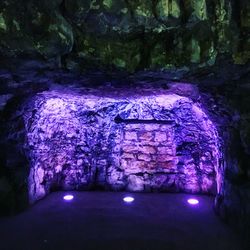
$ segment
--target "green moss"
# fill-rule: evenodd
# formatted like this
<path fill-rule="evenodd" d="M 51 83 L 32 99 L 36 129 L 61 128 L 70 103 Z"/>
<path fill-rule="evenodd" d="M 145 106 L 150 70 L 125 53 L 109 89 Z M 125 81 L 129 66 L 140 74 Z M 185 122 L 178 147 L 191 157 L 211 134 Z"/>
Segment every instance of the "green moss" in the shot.
<path fill-rule="evenodd" d="M 250 2 L 248 1 L 246 1 L 243 3 L 244 5 L 243 9 L 242 7 L 241 16 L 241 26 L 246 28 L 250 28 Z"/>
<path fill-rule="evenodd" d="M 114 65 L 118 68 L 122 68 L 127 70 L 131 72 L 133 72 L 138 65 L 140 60 L 139 50 L 137 46 L 137 42 L 131 42 L 123 43 L 120 41 L 109 41 L 107 46 L 104 47 L 100 55 L 101 60 L 103 61 L 105 65 Z"/>
<path fill-rule="evenodd" d="M 111 0 L 103 0 L 103 5 L 109 9 L 112 7 L 113 1 Z"/>
<path fill-rule="evenodd" d="M 121 8 L 121 13 L 125 14 L 128 13 L 128 8 L 123 8 L 122 10 Z"/>
<path fill-rule="evenodd" d="M 180 11 L 179 0 L 171 0 L 173 1 L 165 0 L 160 0 L 159 2 L 158 0 L 157 9 L 158 15 L 163 19 L 165 19 L 169 17 L 170 16 L 177 18 L 181 17 L 180 16 Z"/>
<path fill-rule="evenodd" d="M 243 65 L 247 63 L 250 59 L 250 51 L 244 51 L 242 52 L 238 52 L 234 54 L 233 55 L 233 59 L 235 64 Z"/>
<path fill-rule="evenodd" d="M 59 32 L 58 33 L 58 34 L 62 40 L 63 41 L 67 43 L 67 38 L 63 33 Z"/>
<path fill-rule="evenodd" d="M 199 43 L 200 42 L 192 38 L 191 43 L 191 62 L 194 63 L 199 63 L 200 61 L 200 57 L 201 49 Z"/>
<path fill-rule="evenodd" d="M 83 58 L 91 59 L 96 65 L 121 68 L 130 71 L 144 67 L 153 67 L 165 68 L 173 65 L 177 67 L 190 64 L 190 62 L 205 66 L 214 64 L 218 53 L 227 53 L 233 55 L 234 63 L 243 64 L 250 60 L 249 42 L 245 36 L 250 25 L 249 11 L 250 7 L 248 1 L 243 1 L 239 13 L 237 23 L 232 12 L 232 1 L 224 0 L 215 0 L 211 6 L 210 1 L 199 0 L 65 0 L 63 4 L 67 22 L 59 11 L 61 0 L 45 0 L 46 4 L 41 1 L 37 4 L 30 0 L 27 6 L 20 1 L 13 0 L 0 11 L 0 32 L 2 36 L 0 40 L 3 49 L 9 47 L 9 51 L 15 55 L 21 51 L 38 52 L 47 57 L 55 57 L 71 53 L 74 42 L 74 55 L 79 55 Z M 182 26 L 180 15 L 184 22 Z M 14 31 L 8 33 L 8 29 Z M 141 43 L 144 38 L 144 44 Z"/>
<path fill-rule="evenodd" d="M 0 31 L 1 29 L 5 31 L 7 30 L 7 26 L 4 18 L 2 13 L 0 13 Z"/>
<path fill-rule="evenodd" d="M 151 64 L 153 68 L 164 67 L 166 64 L 166 51 L 164 49 L 164 44 L 162 43 L 158 43 L 154 48 L 151 54 Z"/>
<path fill-rule="evenodd" d="M 143 8 L 142 6 L 138 6 L 136 9 L 136 11 L 135 11 L 138 16 L 151 17 L 152 14 L 151 11 L 148 10 Z"/>
<path fill-rule="evenodd" d="M 160 0 L 158 3 L 158 7 L 160 11 L 160 15 L 161 17 L 164 16 L 168 17 L 169 13 L 169 0 Z"/>
<path fill-rule="evenodd" d="M 92 0 L 90 4 L 90 9 L 92 9 L 96 10 L 100 9 L 100 6 L 97 2 L 97 0 Z"/>
<path fill-rule="evenodd" d="M 221 53 L 228 52 L 232 49 L 230 44 L 231 42 L 232 35 L 232 30 L 230 26 L 231 21 L 232 9 L 231 3 L 224 0 L 221 0 L 220 2 L 216 4 L 215 9 L 215 18 L 216 16 L 215 22 L 216 20 L 215 27 L 215 31 L 217 35 L 217 47 L 219 48 L 220 52 Z"/>
<path fill-rule="evenodd" d="M 108 67 L 114 66 L 117 68 L 121 68 L 126 70 L 132 72 L 136 69 L 140 61 L 140 47 L 141 45 L 139 40 L 125 41 L 120 40 L 118 37 L 111 39 L 103 37 L 96 38 L 96 37 L 92 35 L 87 35 L 84 39 L 80 45 L 77 49 L 82 51 L 82 56 L 93 61 L 97 61 L 104 65 Z"/>
<path fill-rule="evenodd" d="M 206 20 L 207 18 L 207 11 L 206 0 L 192 0 L 192 8 L 193 6 L 195 16 L 200 20 Z"/>
<path fill-rule="evenodd" d="M 38 12 L 37 13 L 36 18 L 32 20 L 32 24 L 39 25 L 42 23 L 43 15 L 42 13 Z"/>
<path fill-rule="evenodd" d="M 154 31 L 152 32 L 160 33 L 166 30 L 166 26 L 164 24 L 160 24 L 152 30 Z"/>
<path fill-rule="evenodd" d="M 134 1 L 133 5 L 131 0 L 132 8 L 133 8 L 136 15 L 137 16 L 139 17 L 150 18 L 153 16 L 152 9 L 152 2 L 149 0 L 141 0 L 137 1 Z"/>
<path fill-rule="evenodd" d="M 19 23 L 15 20 L 13 20 L 13 24 L 18 32 L 19 30 L 20 32 L 20 27 Z"/>
<path fill-rule="evenodd" d="M 214 45 L 213 42 L 209 50 L 209 60 L 207 62 L 209 66 L 210 66 L 214 65 L 216 60 L 217 54 L 218 54 L 216 48 L 215 50 Z"/>
<path fill-rule="evenodd" d="M 126 68 L 126 61 L 123 60 L 119 58 L 115 58 L 113 61 L 113 64 L 119 68 Z"/>
<path fill-rule="evenodd" d="M 49 25 L 48 31 L 51 32 L 57 31 L 58 30 L 58 26 L 56 24 L 53 24 Z"/>
<path fill-rule="evenodd" d="M 173 0 L 172 3 L 171 7 L 170 12 L 173 17 L 178 18 L 180 17 L 180 12 L 179 1 L 177 0 Z"/>
<path fill-rule="evenodd" d="M 40 50 L 43 46 L 38 42 L 33 46 L 38 50 Z"/>

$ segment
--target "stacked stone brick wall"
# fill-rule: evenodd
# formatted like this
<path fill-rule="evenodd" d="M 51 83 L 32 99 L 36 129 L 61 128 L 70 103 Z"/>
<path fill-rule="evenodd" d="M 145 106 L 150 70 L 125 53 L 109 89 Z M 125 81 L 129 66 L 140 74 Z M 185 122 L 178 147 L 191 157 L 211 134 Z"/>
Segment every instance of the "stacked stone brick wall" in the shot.
<path fill-rule="evenodd" d="M 176 169 L 175 159 L 175 144 L 173 138 L 173 129 L 170 125 L 162 124 L 126 124 L 124 130 L 122 134 L 121 153 L 121 160 L 122 168 L 124 168 L 126 173 L 134 173 L 147 172 L 151 173 L 156 171 L 167 172 L 172 171 Z"/>

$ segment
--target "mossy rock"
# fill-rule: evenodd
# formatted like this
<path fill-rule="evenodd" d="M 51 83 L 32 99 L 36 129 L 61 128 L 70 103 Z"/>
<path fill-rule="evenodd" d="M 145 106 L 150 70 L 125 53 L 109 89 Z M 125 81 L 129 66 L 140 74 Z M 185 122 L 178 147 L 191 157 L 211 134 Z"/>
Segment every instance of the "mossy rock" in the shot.
<path fill-rule="evenodd" d="M 17 55 L 22 54 L 41 55 L 47 58 L 60 56 L 71 51 L 73 44 L 73 33 L 71 27 L 59 12 L 59 6 L 62 0 L 52 1 L 47 0 L 39 3 L 33 0 L 28 2 L 26 5 L 18 1 L 5 1 L 5 6 L 2 6 L 2 10 L 0 17 L 0 32 L 2 36 L 0 43 L 4 53 L 8 55 Z"/>
<path fill-rule="evenodd" d="M 186 66 L 210 66 L 215 63 L 217 55 L 227 54 L 232 56 L 235 64 L 245 64 L 249 62 L 249 12 L 250 6 L 247 0 L 242 0 L 236 5 L 232 0 L 224 1 L 188 0 L 183 1 L 179 0 L 67 0 L 47 0 L 41 1 L 31 0 L 27 1 L 8 0 L 0 2 L 0 53 L 5 56 L 32 55 L 42 55 L 45 59 L 58 58 L 65 55 L 72 59 L 73 56 L 92 61 L 98 62 L 100 67 L 108 65 L 114 65 L 129 71 L 146 68 L 165 68 L 171 66 L 179 67 Z"/>
<path fill-rule="evenodd" d="M 121 39 L 117 38 L 111 40 L 107 38 L 103 37 L 96 38 L 96 37 L 89 35 L 82 40 L 81 49 L 82 51 L 78 54 L 82 56 L 81 57 L 89 59 L 93 61 L 97 60 L 103 65 L 107 67 L 117 67 L 115 68 L 126 70 L 130 72 L 134 72 L 138 65 L 140 61 L 140 50 L 141 44 L 140 40 L 125 41 Z"/>

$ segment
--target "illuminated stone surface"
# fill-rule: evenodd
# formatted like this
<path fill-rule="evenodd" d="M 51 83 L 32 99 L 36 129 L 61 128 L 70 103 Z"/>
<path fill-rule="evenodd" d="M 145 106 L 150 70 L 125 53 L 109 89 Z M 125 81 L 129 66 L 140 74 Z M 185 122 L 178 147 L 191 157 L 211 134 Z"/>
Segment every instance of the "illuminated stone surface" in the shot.
<path fill-rule="evenodd" d="M 86 77 L 60 71 L 20 71 L 16 74 L 16 64 L 5 63 L 13 68 L 15 73 L 7 70 L 0 70 L 1 91 L 0 100 L 1 138 L 0 165 L 0 210 L 10 211 L 23 209 L 30 203 L 45 196 L 50 190 L 65 189 L 107 189 L 124 190 L 180 192 L 188 189 L 190 193 L 199 188 L 213 187 L 215 179 L 217 184 L 215 207 L 218 214 L 232 223 L 243 228 L 249 217 L 249 187 L 247 180 L 249 173 L 249 93 L 245 70 L 239 71 L 240 67 L 218 68 L 213 79 L 203 79 L 207 72 L 201 69 L 199 81 L 200 85 L 170 82 L 168 73 L 154 72 L 145 72 L 129 77 L 108 80 L 98 72 Z M 218 169 L 213 169 L 210 164 L 214 157 L 201 142 L 204 134 L 209 135 L 196 117 L 204 117 L 205 113 L 218 132 L 219 148 L 219 162 Z M 125 141 L 123 137 L 125 132 L 136 132 L 137 140 Z M 155 140 L 159 133 L 166 133 L 166 141 Z M 139 152 L 143 146 L 151 148 L 153 154 Z M 230 79 L 240 79 L 241 85 L 235 80 L 233 85 L 225 85 Z M 192 176 L 198 165 L 200 180 Z M 190 147 L 184 148 L 178 146 L 185 140 Z M 205 152 L 203 155 L 189 153 L 194 151 Z M 214 144 L 205 136 L 206 144 Z M 222 82 L 217 82 L 217 76 L 224 78 Z M 236 112 L 230 105 L 237 107 L 240 113 Z M 199 159 L 199 165 L 191 159 Z M 148 105 L 149 100 L 158 101 Z M 148 143 L 139 147 L 139 142 Z M 169 171 L 177 167 L 178 172 Z M 186 101 L 177 105 L 180 99 Z M 178 182 L 178 175 L 184 182 Z M 200 133 L 192 132 L 197 130 L 197 124 Z M 64 162 L 73 164 L 64 166 Z M 195 112 L 190 112 L 190 105 Z M 120 166 L 127 166 L 124 171 Z M 171 114 L 178 118 L 173 120 Z M 225 96 L 232 97 L 230 101 Z M 127 148 L 129 152 L 122 152 Z M 128 164 L 129 159 L 133 165 Z M 196 144 L 200 147 L 193 148 Z"/>
<path fill-rule="evenodd" d="M 26 126 L 28 154 L 31 156 L 29 180 L 29 192 L 30 200 L 34 201 L 41 198 L 52 190 L 61 189 L 70 190 L 74 189 L 79 190 L 92 188 L 96 186 L 108 189 L 138 191 L 181 191 L 195 193 L 216 193 L 216 175 L 218 171 L 220 154 L 216 129 L 198 103 L 194 103 L 191 99 L 165 91 L 157 95 L 133 96 L 122 96 L 115 98 L 95 95 L 87 95 L 83 92 L 55 90 L 57 91 L 46 91 L 33 97 L 28 104 L 24 118 Z M 218 182 L 218 191 L 221 186 Z"/>

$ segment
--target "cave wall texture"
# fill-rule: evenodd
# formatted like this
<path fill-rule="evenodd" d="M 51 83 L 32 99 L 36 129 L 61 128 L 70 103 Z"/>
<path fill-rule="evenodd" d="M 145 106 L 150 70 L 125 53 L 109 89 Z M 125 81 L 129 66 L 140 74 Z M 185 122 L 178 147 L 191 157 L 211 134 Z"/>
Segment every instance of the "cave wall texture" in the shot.
<path fill-rule="evenodd" d="M 29 141 L 29 137 L 34 135 L 41 145 L 46 145 L 39 136 L 48 131 L 43 119 L 39 119 L 39 107 L 44 104 L 41 100 L 56 90 L 60 99 L 71 87 L 74 98 L 66 98 L 68 105 L 72 103 L 80 110 L 81 106 L 76 89 L 84 89 L 86 95 L 99 96 L 106 91 L 114 101 L 120 92 L 126 94 L 128 90 L 134 91 L 140 96 L 141 90 L 147 90 L 152 94 L 167 90 L 200 106 L 218 131 L 219 147 L 221 155 L 219 162 L 221 183 L 220 191 L 217 195 L 215 202 L 216 211 L 220 216 L 243 230 L 244 234 L 248 237 L 250 233 L 250 113 L 250 2 L 245 0 L 89 0 L 2 0 L 0 4 L 0 171 L 0 211 L 12 212 L 26 207 L 29 203 L 29 183 L 30 170 L 36 166 L 30 157 L 36 156 L 37 144 L 32 146 Z M 93 108 L 90 117 L 102 121 L 99 115 L 114 118 L 122 107 L 122 103 L 106 101 Z M 143 178 L 143 188 L 146 180 L 143 176 L 127 175 L 126 184 L 133 183 L 133 187 Z M 129 125 L 125 126 L 130 135 L 138 138 L 143 135 Z M 41 128 L 34 134 L 30 134 L 33 121 L 39 121 Z M 84 114 L 79 115 L 77 111 L 72 110 L 73 118 L 78 121 Z M 99 134 L 86 134 L 96 142 Z M 106 162 L 99 158 L 100 162 L 92 163 L 104 167 Z M 117 140 L 126 143 L 122 138 L 122 133 L 117 133 Z M 75 138 L 86 138 L 83 130 Z M 97 176 L 100 183 L 104 180 L 100 171 Z M 70 143 L 75 140 L 74 136 L 64 140 Z M 94 123 L 101 126 L 98 131 L 105 128 L 104 124 Z M 85 107 L 85 119 L 90 110 Z M 98 142 L 93 148 L 100 150 Z M 49 177 L 42 185 L 50 183 Z M 128 106 L 132 101 L 124 99 Z M 83 164 L 75 160 L 75 166 Z M 160 182 L 152 180 L 152 186 Z M 99 157 L 105 157 L 101 150 Z M 75 149 L 67 149 L 73 154 Z M 37 162 L 42 163 L 43 159 L 39 158 Z M 170 178 L 165 184 L 172 183 Z M 145 103 L 138 106 L 146 107 Z M 114 127 L 112 131 L 120 130 Z M 155 140 L 156 129 L 153 133 Z M 101 142 L 107 143 L 108 139 Z M 141 189 L 141 184 L 136 187 Z M 141 131 L 146 127 L 140 127 Z M 54 152 L 60 156 L 60 152 Z"/>
<path fill-rule="evenodd" d="M 222 79 L 220 83 L 216 77 L 210 78 L 191 74 L 190 81 L 195 77 L 198 83 L 187 84 L 171 80 L 171 75 L 160 72 L 145 72 L 119 77 L 107 75 L 99 72 L 83 75 L 57 70 L 17 70 L 1 69 L 0 74 L 1 83 L 0 142 L 1 147 L 0 156 L 1 163 L 0 172 L 0 194 L 1 210 L 13 211 L 25 208 L 31 203 L 45 195 L 53 189 L 92 189 L 97 187 L 110 190 L 155 191 L 214 193 L 211 183 L 216 179 L 217 187 L 215 205 L 216 211 L 222 218 L 243 230 L 243 234 L 248 237 L 250 220 L 249 205 L 250 196 L 249 145 L 249 85 L 246 80 L 246 71 L 239 68 L 235 72 L 226 76 L 234 81 Z M 135 161 L 139 160 L 139 156 L 145 148 L 137 148 L 136 141 L 142 136 L 147 136 L 141 141 L 150 143 L 152 148 L 147 148 L 147 152 L 139 162 L 146 161 L 148 156 L 158 158 L 163 145 L 169 143 L 164 139 L 158 140 L 164 136 L 160 132 L 166 132 L 166 136 L 171 140 L 172 152 L 164 154 L 165 166 L 150 170 L 143 166 L 139 169 L 124 166 L 131 156 L 122 154 L 132 150 Z M 192 115 L 192 104 L 200 108 L 205 112 L 201 116 L 203 120 L 213 124 L 218 142 L 213 139 L 209 141 L 209 133 L 214 133 L 210 126 L 203 130 L 197 115 Z M 211 165 L 210 151 L 213 155 L 218 150 L 217 160 Z M 191 181 L 198 177 L 206 181 L 202 189 L 202 182 Z M 173 159 L 169 160 L 172 153 L 177 161 L 177 174 Z M 172 104 L 168 95 L 179 97 Z M 173 139 L 167 134 L 173 127 L 175 131 L 169 134 L 177 136 Z M 125 143 L 131 144 L 124 150 Z M 158 152 L 149 153 L 152 149 Z M 117 164 L 117 160 L 125 163 Z M 162 101 L 157 100 L 162 95 Z"/>
<path fill-rule="evenodd" d="M 250 4 L 248 0 L 117 0 L 46 0 L 42 1 L 28 0 L 6 0 L 0 2 L 0 51 L 2 55 L 10 56 L 27 55 L 42 57 L 47 59 L 56 57 L 60 66 L 61 62 L 68 69 L 78 69 L 84 67 L 102 66 L 108 68 L 124 69 L 132 72 L 139 69 L 149 68 L 153 69 L 158 68 L 188 67 L 195 66 L 203 67 L 213 65 L 218 57 L 222 55 L 227 55 L 237 64 L 244 64 L 250 59 L 250 41 L 249 37 L 250 19 Z"/>
<path fill-rule="evenodd" d="M 100 92 L 90 95 L 83 92 L 85 91 L 68 93 L 64 91 L 48 91 L 36 96 L 24 107 L 25 111 L 22 115 L 25 122 L 25 132 L 27 140 L 24 147 L 30 160 L 30 170 L 28 187 L 29 191 L 29 199 L 31 203 L 40 199 L 55 189 L 74 190 L 94 189 L 99 188 L 110 190 L 150 192 L 155 191 L 213 194 L 220 193 L 223 180 L 223 170 L 220 164 L 222 156 L 219 145 L 218 132 L 199 104 L 186 97 L 180 96 L 170 91 L 130 92 L 124 91 L 120 97 L 113 94 L 111 89 L 109 97 Z"/>

